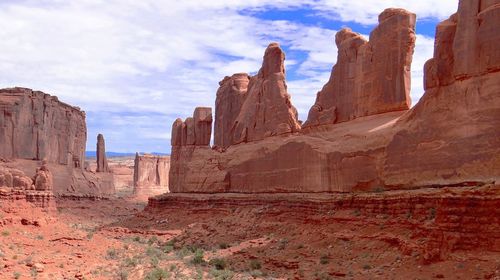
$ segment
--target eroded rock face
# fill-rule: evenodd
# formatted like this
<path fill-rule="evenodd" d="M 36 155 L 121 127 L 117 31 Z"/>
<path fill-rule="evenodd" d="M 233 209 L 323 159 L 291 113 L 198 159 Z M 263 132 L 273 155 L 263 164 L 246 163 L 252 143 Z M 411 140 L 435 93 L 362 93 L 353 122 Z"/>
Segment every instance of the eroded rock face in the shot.
<path fill-rule="evenodd" d="M 46 161 L 44 160 L 41 167 L 37 168 L 35 176 L 33 180 L 34 182 L 35 189 L 38 191 L 52 191 L 53 187 L 53 177 L 51 172 L 50 171 Z"/>
<path fill-rule="evenodd" d="M 312 125 L 288 137 L 269 137 L 224 149 L 211 149 L 192 146 L 172 148 L 171 192 L 201 192 L 206 193 L 229 192 L 254 193 L 310 192 L 359 192 L 422 188 L 432 186 L 474 186 L 500 181 L 500 94 L 500 58 L 497 52 L 500 33 L 494 26 L 499 26 L 500 1 L 460 1 L 458 13 L 438 26 L 434 57 L 425 66 L 425 94 L 414 108 L 406 110 L 408 100 L 405 74 L 412 59 L 407 57 L 413 47 L 413 31 L 414 15 L 400 10 L 386 10 L 380 17 L 380 26 L 373 32 L 369 44 L 350 30 L 341 31 L 337 36 L 341 55 L 349 55 L 349 51 L 356 51 L 351 66 L 345 65 L 350 59 L 340 58 L 332 76 L 336 82 L 327 84 L 324 88 L 364 84 L 351 83 L 361 77 L 368 77 L 372 87 L 387 87 L 384 95 L 362 98 L 342 99 L 324 99 L 342 103 L 342 108 L 334 106 L 335 120 L 320 112 L 317 124 L 325 122 L 330 125 Z M 365 71 L 368 66 L 382 69 L 387 76 L 374 72 L 340 80 L 337 73 L 349 73 L 349 69 Z M 398 39 L 383 47 L 392 50 L 384 61 L 376 55 L 381 46 L 377 43 L 381 36 Z M 374 65 L 367 61 L 360 69 L 357 60 L 363 57 L 369 45 L 373 50 Z M 400 53 L 400 73 L 392 72 L 394 61 L 392 55 Z M 361 112 L 359 108 L 367 108 L 371 104 L 375 108 L 386 108 L 376 113 L 367 109 L 368 115 L 348 112 Z M 385 96 L 385 93 L 399 93 L 399 99 Z M 252 77 L 244 105 L 249 102 Z M 378 100 L 389 101 L 377 105 Z M 394 84 L 387 82 L 390 77 Z"/>
<path fill-rule="evenodd" d="M 379 17 L 379 25 L 371 32 L 369 41 L 365 40 L 360 34 L 353 32 L 349 29 L 343 29 L 336 34 L 335 41 L 338 48 L 338 56 L 336 65 L 332 69 L 330 80 L 317 95 L 316 101 L 310 110 L 307 121 L 304 123 L 304 127 L 337 123 L 347 121 L 360 117 L 389 112 L 409 109 L 411 104 L 410 93 L 410 69 L 415 42 L 415 14 L 409 12 L 402 9 L 386 9 Z"/>
<path fill-rule="evenodd" d="M 105 149 L 105 142 L 104 138 L 102 134 L 98 134 L 97 138 L 97 142 L 96 155 L 97 165 L 96 172 L 110 172 L 110 170 L 108 166 Z"/>
<path fill-rule="evenodd" d="M 209 146 L 210 142 L 212 127 L 212 112 L 211 108 L 203 107 L 197 107 L 194 112 L 193 117 L 188 117 L 183 123 L 182 119 L 176 119 L 172 126 L 172 131 L 171 144 L 173 147 L 178 146 Z"/>
<path fill-rule="evenodd" d="M 29 89 L 23 88 L 10 88 L 8 89 L 0 89 L 0 157 L 10 160 L 8 164 L 11 168 L 21 170 L 30 177 L 34 178 L 36 169 L 40 166 L 41 159 L 46 159 L 45 166 L 49 168 L 53 177 L 53 192 L 57 195 L 92 196 L 107 196 L 114 193 L 112 174 L 104 173 L 93 174 L 84 170 L 85 158 L 86 132 L 85 113 L 78 108 L 60 102 L 57 97 Z M 42 180 L 49 179 L 40 174 L 40 187 L 45 188 L 49 187 Z"/>
<path fill-rule="evenodd" d="M 455 183 L 466 181 L 498 181 L 500 177 L 500 100 L 500 54 L 498 44 L 500 37 L 498 29 L 500 22 L 500 1 L 473 1 L 459 1 L 458 12 L 437 26 L 434 57 L 425 64 L 424 75 L 426 92 L 419 102 L 399 123 L 399 130 L 387 146 L 387 158 L 384 166 L 387 184 L 406 186 L 417 184 L 421 185 Z"/>
<path fill-rule="evenodd" d="M 134 194 L 140 196 L 151 196 L 161 194 L 169 191 L 168 184 L 169 180 L 170 158 L 169 156 L 158 156 L 146 154 L 141 156 L 137 153 L 135 158 L 134 169 Z"/>
<path fill-rule="evenodd" d="M 14 201 L 25 200 L 33 204 L 37 207 L 55 209 L 55 202 L 54 195 L 52 191 L 53 187 L 53 182 L 52 175 L 48 168 L 46 160 L 42 165 L 42 166 L 36 169 L 36 174 L 33 179 L 28 176 L 22 171 L 18 169 L 5 166 L 0 162 L 0 204 L 2 200 L 9 200 Z"/>
<path fill-rule="evenodd" d="M 297 119 L 298 115 L 296 110 L 291 103 L 290 96 L 287 91 L 285 79 L 285 70 L 284 65 L 285 55 L 278 43 L 271 43 L 267 48 L 264 55 L 262 67 L 257 75 L 250 79 L 246 96 L 239 113 L 234 123 L 234 128 L 232 135 L 232 144 L 256 141 L 261 140 L 267 137 L 300 131 L 300 125 Z"/>
<path fill-rule="evenodd" d="M 85 158 L 86 130 L 85 113 L 79 109 L 58 101 L 57 97 L 40 92 L 24 88 L 0 89 L 0 157 L 11 158 L 33 159 L 38 160 L 47 159 L 48 162 L 82 168 Z"/>
<path fill-rule="evenodd" d="M 245 73 L 238 73 L 240 74 L 235 74 L 230 77 L 225 77 L 219 84 L 220 86 L 217 92 L 216 98 L 215 111 L 214 145 L 220 147 L 227 147 L 233 144 L 233 130 L 235 122 L 240 112 L 247 95 L 248 85 L 250 81 L 250 76 Z"/>

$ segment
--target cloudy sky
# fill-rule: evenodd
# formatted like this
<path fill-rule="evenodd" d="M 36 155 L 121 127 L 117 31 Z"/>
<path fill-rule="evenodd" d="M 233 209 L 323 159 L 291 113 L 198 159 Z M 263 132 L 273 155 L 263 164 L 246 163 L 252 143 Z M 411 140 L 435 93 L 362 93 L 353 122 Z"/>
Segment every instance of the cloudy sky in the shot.
<path fill-rule="evenodd" d="M 0 0 L 0 87 L 23 86 L 56 95 L 63 101 L 82 108 L 87 114 L 88 137 L 87 150 L 95 150 L 95 138 L 98 133 L 105 134 L 107 150 L 117 152 L 170 152 L 170 128 L 175 118 L 190 116 L 195 106 L 214 106 L 218 82 L 225 76 L 240 72 L 254 73 L 259 70 L 265 47 L 272 41 L 280 42 L 287 55 L 286 64 L 288 88 L 294 105 L 298 108 L 300 119 L 304 120 L 317 92 L 328 79 L 337 55 L 334 34 L 344 26 L 367 36 L 376 23 L 378 14 L 388 7 L 403 7 L 417 14 L 417 43 L 412 68 L 412 99 L 415 104 L 422 94 L 422 70 L 424 62 L 432 56 L 435 25 L 456 11 L 459 0 L 421 0 L 417 1 L 395 0 L 195 0 L 178 1 L 174 0 Z"/>

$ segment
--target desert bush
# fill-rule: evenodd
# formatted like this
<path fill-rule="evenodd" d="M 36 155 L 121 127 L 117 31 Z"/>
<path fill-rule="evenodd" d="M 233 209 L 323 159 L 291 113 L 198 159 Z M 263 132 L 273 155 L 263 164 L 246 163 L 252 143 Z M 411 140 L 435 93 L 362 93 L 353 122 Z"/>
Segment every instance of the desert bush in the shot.
<path fill-rule="evenodd" d="M 203 250 L 199 249 L 197 249 L 194 253 L 193 259 L 190 261 L 194 264 L 196 264 L 196 265 L 205 263 L 204 256 L 203 258 L 204 254 Z"/>
<path fill-rule="evenodd" d="M 209 264 L 213 266 L 216 270 L 222 270 L 226 269 L 227 265 L 226 261 L 224 259 L 220 258 L 214 258 L 209 261 Z"/>
<path fill-rule="evenodd" d="M 253 270 L 258 270 L 262 268 L 262 266 L 260 262 L 258 260 L 254 259 L 250 261 L 250 269 Z"/>
<path fill-rule="evenodd" d="M 148 273 L 144 279 L 147 280 L 166 280 L 166 279 L 170 278 L 170 274 L 166 271 L 163 269 L 160 268 L 156 268 L 154 269 Z"/>
<path fill-rule="evenodd" d="M 113 248 L 112 249 L 108 249 L 106 253 L 106 259 L 111 260 L 113 260 L 117 259 L 119 254 L 117 250 Z"/>
<path fill-rule="evenodd" d="M 320 258 L 320 264 L 323 264 L 324 265 L 329 263 L 329 259 L 328 255 L 322 255 Z"/>
<path fill-rule="evenodd" d="M 210 272 L 211 276 L 217 280 L 229 280 L 233 279 L 234 275 L 234 273 L 228 269 L 220 270 L 215 269 Z"/>
<path fill-rule="evenodd" d="M 226 249 L 230 247 L 228 244 L 223 242 L 224 243 L 220 243 L 219 246 L 220 249 Z"/>

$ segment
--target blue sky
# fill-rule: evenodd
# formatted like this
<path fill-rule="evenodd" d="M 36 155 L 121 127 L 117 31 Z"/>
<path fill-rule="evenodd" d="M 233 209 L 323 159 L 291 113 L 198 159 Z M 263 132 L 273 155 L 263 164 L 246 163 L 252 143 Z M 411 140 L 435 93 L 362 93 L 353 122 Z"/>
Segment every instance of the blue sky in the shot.
<path fill-rule="evenodd" d="M 63 101 L 82 108 L 87 114 L 88 137 L 87 150 L 94 150 L 97 133 L 104 133 L 108 151 L 121 152 L 170 152 L 170 126 L 177 117 L 189 117 L 196 106 L 214 106 L 218 82 L 228 75 L 239 72 L 255 73 L 259 69 L 265 48 L 272 41 L 278 41 L 286 52 L 287 84 L 292 101 L 299 111 L 299 118 L 304 120 L 317 92 L 328 79 L 338 53 L 333 39 L 336 31 L 346 26 L 367 36 L 376 24 L 378 14 L 388 7 L 405 8 L 417 14 L 417 39 L 412 68 L 412 99 L 415 104 L 422 94 L 423 63 L 432 56 L 435 25 L 456 11 L 459 0 L 428 0 L 410 1 L 388 0 L 219 0 L 164 1 L 150 0 L 84 0 L 74 1 L 52 0 L 0 0 L 0 87 L 24 86 L 56 95 Z"/>

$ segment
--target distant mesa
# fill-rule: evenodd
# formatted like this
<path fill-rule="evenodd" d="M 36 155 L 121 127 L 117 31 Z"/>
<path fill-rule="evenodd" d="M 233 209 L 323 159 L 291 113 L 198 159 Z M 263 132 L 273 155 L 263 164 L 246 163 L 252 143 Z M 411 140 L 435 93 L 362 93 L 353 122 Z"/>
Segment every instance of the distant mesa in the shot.
<path fill-rule="evenodd" d="M 142 154 L 136 153 L 134 164 L 133 184 L 134 190 L 134 195 L 141 197 L 142 196 L 152 196 L 164 193 L 169 192 L 168 183 L 169 179 L 170 160 L 170 156 L 161 156 L 149 154 Z"/>

